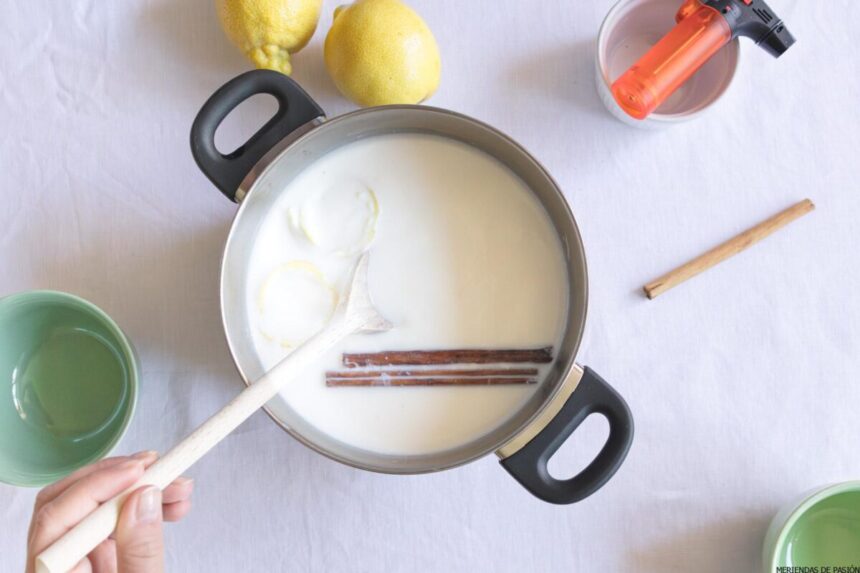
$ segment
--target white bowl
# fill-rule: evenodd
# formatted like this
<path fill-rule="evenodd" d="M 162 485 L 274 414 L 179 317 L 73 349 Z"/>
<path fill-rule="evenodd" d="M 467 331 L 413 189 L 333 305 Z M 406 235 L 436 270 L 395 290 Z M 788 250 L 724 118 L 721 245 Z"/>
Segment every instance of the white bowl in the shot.
<path fill-rule="evenodd" d="M 675 15 L 681 4 L 681 0 L 621 0 L 608 12 L 598 35 L 596 55 L 596 83 L 601 100 L 612 115 L 628 125 L 643 128 L 658 128 L 687 121 L 698 117 L 720 99 L 732 82 L 739 62 L 739 43 L 736 39 L 716 53 L 707 63 L 646 119 L 638 120 L 629 115 L 619 106 L 611 92 L 611 84 L 628 69 L 675 25 Z"/>

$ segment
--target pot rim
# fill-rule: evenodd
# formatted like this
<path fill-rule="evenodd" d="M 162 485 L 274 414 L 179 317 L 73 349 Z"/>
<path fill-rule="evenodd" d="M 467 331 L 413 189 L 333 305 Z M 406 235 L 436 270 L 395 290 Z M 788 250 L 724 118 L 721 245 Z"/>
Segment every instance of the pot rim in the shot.
<path fill-rule="evenodd" d="M 233 364 L 247 388 L 252 383 L 241 367 L 230 336 L 225 308 L 225 277 L 226 261 L 238 222 L 248 204 L 248 197 L 279 160 L 301 143 L 321 129 L 327 129 L 362 115 L 399 110 L 438 113 L 475 125 L 493 134 L 535 165 L 551 185 L 560 198 L 574 235 L 574 246 L 562 241 L 563 247 L 578 251 L 582 277 L 582 318 L 576 326 L 575 341 L 568 362 L 564 367 L 554 388 L 545 398 L 540 406 L 513 431 L 492 445 L 481 449 L 452 463 L 446 463 L 420 469 L 368 465 L 325 449 L 292 428 L 265 404 L 262 409 L 278 426 L 301 444 L 329 459 L 357 469 L 392 475 L 416 475 L 437 472 L 462 466 L 484 457 L 500 449 L 523 433 L 559 395 L 573 378 L 578 382 L 580 372 L 575 360 L 581 344 L 587 319 L 589 294 L 587 260 L 580 230 L 571 208 L 558 183 L 542 163 L 514 139 L 497 128 L 470 116 L 444 108 L 422 105 L 397 104 L 357 109 L 331 118 L 324 115 L 311 120 L 280 141 L 254 165 L 239 187 L 239 206 L 232 219 L 230 230 L 221 255 L 219 278 L 219 300 L 222 326 Z M 565 336 L 569 335 L 570 321 L 565 325 Z"/>

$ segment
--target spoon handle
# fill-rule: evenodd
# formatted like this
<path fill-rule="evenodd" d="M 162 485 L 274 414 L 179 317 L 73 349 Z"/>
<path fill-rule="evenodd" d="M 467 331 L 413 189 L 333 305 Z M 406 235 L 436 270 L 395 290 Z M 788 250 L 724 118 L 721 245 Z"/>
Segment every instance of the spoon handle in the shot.
<path fill-rule="evenodd" d="M 294 379 L 338 342 L 362 325 L 339 314 L 321 331 L 293 351 L 290 355 L 248 387 L 147 469 L 143 476 L 132 486 L 100 506 L 92 513 L 39 555 L 36 561 L 37 573 L 66 573 L 114 531 L 122 504 L 130 493 L 143 486 L 151 485 L 163 489 L 228 435 L 238 426 L 273 397 L 285 382 Z"/>

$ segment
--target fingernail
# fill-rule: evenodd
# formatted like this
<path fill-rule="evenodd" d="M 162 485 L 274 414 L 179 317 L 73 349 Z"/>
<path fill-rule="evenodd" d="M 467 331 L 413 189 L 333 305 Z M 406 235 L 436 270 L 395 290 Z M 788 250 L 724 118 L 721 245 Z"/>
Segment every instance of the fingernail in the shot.
<path fill-rule="evenodd" d="M 174 480 L 174 483 L 178 485 L 186 485 L 193 484 L 194 482 L 193 478 L 186 477 L 184 476 L 180 476 Z"/>
<path fill-rule="evenodd" d="M 154 457 L 157 457 L 157 452 L 153 450 L 145 450 L 136 453 L 131 456 L 134 459 L 139 460 L 143 460 Z"/>
<path fill-rule="evenodd" d="M 139 496 L 135 514 L 136 519 L 140 523 L 144 523 L 157 521 L 161 513 L 161 491 L 154 486 L 150 486 L 143 491 Z"/>

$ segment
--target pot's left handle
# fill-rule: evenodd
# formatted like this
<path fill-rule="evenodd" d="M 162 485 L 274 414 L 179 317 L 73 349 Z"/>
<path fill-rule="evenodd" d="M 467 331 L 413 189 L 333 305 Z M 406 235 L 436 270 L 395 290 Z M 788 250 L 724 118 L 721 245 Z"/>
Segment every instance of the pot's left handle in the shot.
<path fill-rule="evenodd" d="M 286 75 L 270 70 L 254 70 L 240 75 L 226 83 L 209 98 L 196 117 L 191 130 L 191 147 L 194 158 L 203 173 L 232 201 L 237 201 L 236 192 L 244 178 L 264 155 L 282 139 L 301 126 L 324 115 L 323 111 L 305 91 L 296 82 Z M 270 94 L 277 99 L 279 108 L 275 115 L 244 144 L 230 154 L 219 153 L 215 145 L 215 132 L 226 116 L 241 103 L 256 94 Z"/>

